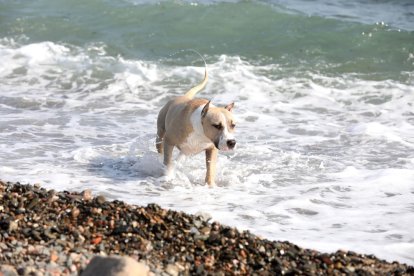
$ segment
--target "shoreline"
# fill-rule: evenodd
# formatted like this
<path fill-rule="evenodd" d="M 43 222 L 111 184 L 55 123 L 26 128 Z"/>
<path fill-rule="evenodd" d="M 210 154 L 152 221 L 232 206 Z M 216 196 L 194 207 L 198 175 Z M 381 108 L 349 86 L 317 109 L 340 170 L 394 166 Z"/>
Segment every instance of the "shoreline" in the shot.
<path fill-rule="evenodd" d="M 189 215 L 181 212 L 164 209 L 155 204 L 150 204 L 145 207 L 127 204 L 119 200 L 108 201 L 102 196 L 93 197 L 90 191 L 74 192 L 47 190 L 37 185 L 26 185 L 0 181 L 0 267 L 8 265 L 20 275 L 78 275 L 83 272 L 94 255 L 111 256 L 115 255 L 128 256 L 145 264 L 154 275 L 234 275 L 283 275 L 337 275 L 341 274 L 358 275 L 414 275 L 414 267 L 397 262 L 389 262 L 377 258 L 373 255 L 364 255 L 349 251 L 338 251 L 334 253 L 324 253 L 314 250 L 302 248 L 287 241 L 272 241 L 260 238 L 248 231 L 242 231 L 211 221 L 209 217 L 201 215 Z"/>

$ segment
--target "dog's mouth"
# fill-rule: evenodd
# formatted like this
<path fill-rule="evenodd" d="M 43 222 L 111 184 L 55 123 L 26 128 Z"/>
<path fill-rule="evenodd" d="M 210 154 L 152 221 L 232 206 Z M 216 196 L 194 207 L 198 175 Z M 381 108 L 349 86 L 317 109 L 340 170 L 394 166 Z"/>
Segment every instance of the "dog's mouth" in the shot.
<path fill-rule="evenodd" d="M 214 141 L 214 146 L 215 144 L 216 149 L 220 150 L 219 147 L 219 141 L 215 140 L 217 141 Z"/>

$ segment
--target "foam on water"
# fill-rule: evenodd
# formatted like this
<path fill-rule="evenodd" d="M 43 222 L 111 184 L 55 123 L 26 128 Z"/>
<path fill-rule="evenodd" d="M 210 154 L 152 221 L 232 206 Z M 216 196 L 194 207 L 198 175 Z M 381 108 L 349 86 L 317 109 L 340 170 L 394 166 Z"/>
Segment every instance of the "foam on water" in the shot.
<path fill-rule="evenodd" d="M 220 154 L 218 163 L 217 188 L 211 189 L 204 185 L 204 154 L 176 161 L 175 177 L 169 181 L 163 177 L 164 168 L 154 146 L 156 116 L 163 104 L 173 96 L 182 94 L 202 77 L 203 67 L 169 65 L 165 62 L 133 60 L 107 55 L 102 45 L 90 45 L 84 48 L 48 42 L 21 45 L 15 41 L 3 39 L 0 44 L 0 59 L 8 65 L 0 69 L 0 139 L 1 155 L 0 174 L 4 180 L 40 183 L 47 188 L 77 190 L 89 188 L 110 198 L 138 204 L 157 203 L 163 206 L 193 213 L 204 210 L 223 223 L 250 230 L 270 239 L 287 240 L 318 249 L 332 251 L 340 248 L 375 254 L 380 257 L 414 264 L 414 204 L 414 116 L 413 112 L 414 90 L 412 85 L 393 80 L 368 81 L 352 75 L 329 76 L 308 72 L 301 77 L 278 75 L 285 69 L 278 64 L 256 65 L 237 56 L 211 56 L 209 66 L 210 80 L 206 90 L 199 95 L 211 99 L 217 106 L 236 101 L 238 148 L 232 153 Z"/>

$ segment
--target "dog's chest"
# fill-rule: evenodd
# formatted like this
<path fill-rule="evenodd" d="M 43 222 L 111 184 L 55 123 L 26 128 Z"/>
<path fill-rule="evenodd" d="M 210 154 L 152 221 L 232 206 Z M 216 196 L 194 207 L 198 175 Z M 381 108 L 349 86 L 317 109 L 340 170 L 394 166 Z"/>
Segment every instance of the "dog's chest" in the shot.
<path fill-rule="evenodd" d="M 213 144 L 205 135 L 194 132 L 192 132 L 186 139 L 183 143 L 181 143 L 178 147 L 183 154 L 187 155 L 191 155 L 196 154 L 213 146 Z"/>

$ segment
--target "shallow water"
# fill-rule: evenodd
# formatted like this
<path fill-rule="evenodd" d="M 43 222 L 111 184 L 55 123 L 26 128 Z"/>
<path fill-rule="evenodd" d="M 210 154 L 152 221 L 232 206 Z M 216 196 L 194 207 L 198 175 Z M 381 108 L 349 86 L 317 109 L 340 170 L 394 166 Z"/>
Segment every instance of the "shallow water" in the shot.
<path fill-rule="evenodd" d="M 286 240 L 324 251 L 348 249 L 414 264 L 414 142 L 414 43 L 412 5 L 406 1 L 371 2 L 339 1 L 333 6 L 321 0 L 311 7 L 302 1 L 267 1 L 259 2 L 213 1 L 207 3 L 180 1 L 163 1 L 157 4 L 147 1 L 89 1 L 81 5 L 77 0 L 65 4 L 43 0 L 28 3 L 23 1 L 0 1 L 0 60 L 0 177 L 7 180 L 40 183 L 49 188 L 73 190 L 91 189 L 108 197 L 138 204 L 157 203 L 163 206 L 193 213 L 204 210 L 223 223 L 247 229 L 269 239 Z M 238 148 L 232 153 L 219 154 L 217 188 L 211 189 L 204 185 L 204 154 L 177 161 L 174 180 L 166 181 L 154 144 L 156 115 L 167 99 L 183 93 L 203 77 L 202 61 L 190 51 L 180 51 L 189 48 L 197 49 L 206 57 L 210 76 L 208 86 L 200 95 L 222 106 L 235 100 Z M 398 18 L 391 16 L 395 10 L 405 10 Z"/>

